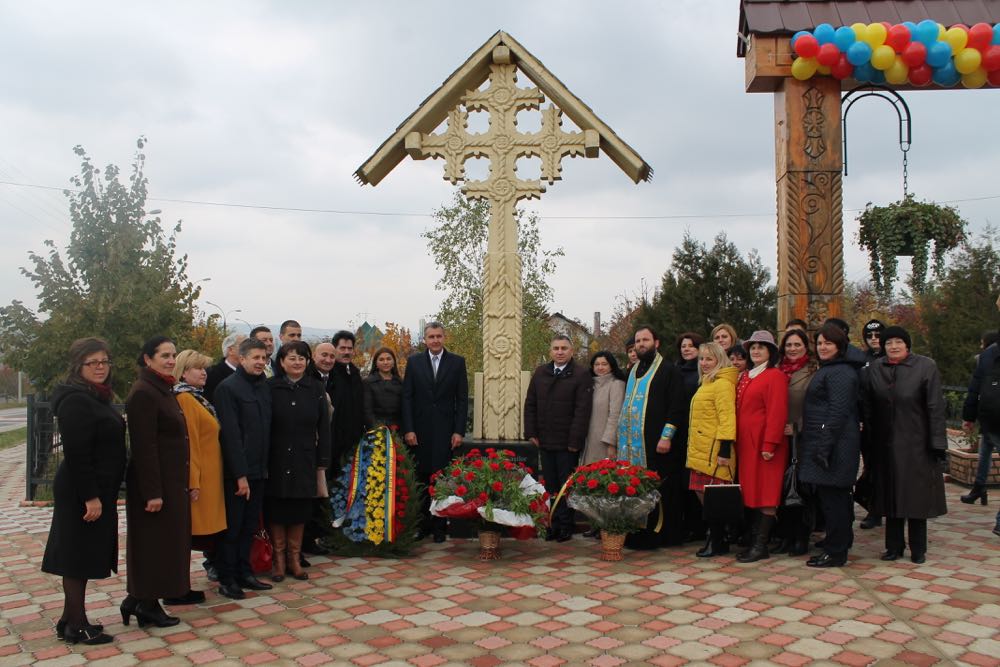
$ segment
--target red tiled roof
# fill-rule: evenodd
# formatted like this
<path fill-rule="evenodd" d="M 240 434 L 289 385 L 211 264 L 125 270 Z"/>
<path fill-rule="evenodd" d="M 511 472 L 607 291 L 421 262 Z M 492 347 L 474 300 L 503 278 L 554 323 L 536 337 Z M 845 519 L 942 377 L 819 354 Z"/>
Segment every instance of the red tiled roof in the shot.
<path fill-rule="evenodd" d="M 893 23 L 931 19 L 948 26 L 958 23 L 970 25 L 981 22 L 992 24 L 1000 22 L 1000 0 L 876 0 L 870 1 L 846 0 L 837 1 L 819 0 L 742 0 L 740 8 L 739 35 L 747 37 L 752 33 L 762 35 L 790 35 L 800 30 L 811 30 L 823 22 L 837 27 L 857 22 L 868 23 L 886 21 Z M 741 39 L 738 44 L 738 54 L 741 58 L 746 52 L 746 43 Z"/>

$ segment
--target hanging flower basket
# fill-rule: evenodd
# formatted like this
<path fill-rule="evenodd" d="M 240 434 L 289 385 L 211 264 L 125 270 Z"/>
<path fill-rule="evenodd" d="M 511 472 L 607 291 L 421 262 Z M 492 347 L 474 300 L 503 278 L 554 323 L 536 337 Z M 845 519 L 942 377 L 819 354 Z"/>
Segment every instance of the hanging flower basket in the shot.
<path fill-rule="evenodd" d="M 901 200 L 885 206 L 873 206 L 870 202 L 859 217 L 858 244 L 868 252 L 873 283 L 880 292 L 889 294 L 897 277 L 898 256 L 912 256 L 909 286 L 916 293 L 924 292 L 926 285 L 928 267 L 932 257 L 934 275 L 939 276 L 943 272 L 946 253 L 959 246 L 965 237 L 966 222 L 953 207 L 926 202 L 918 202 L 909 194 Z"/>

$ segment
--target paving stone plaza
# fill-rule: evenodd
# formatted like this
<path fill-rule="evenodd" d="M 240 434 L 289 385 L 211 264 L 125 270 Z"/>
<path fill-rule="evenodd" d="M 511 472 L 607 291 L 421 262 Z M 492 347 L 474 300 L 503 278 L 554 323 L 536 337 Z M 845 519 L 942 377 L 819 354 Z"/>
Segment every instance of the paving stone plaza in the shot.
<path fill-rule="evenodd" d="M 56 639 L 54 629 L 62 604 L 60 581 L 38 571 L 52 510 L 42 507 L 22 507 L 24 446 L 0 453 L 0 665 L 253 665 L 474 665 L 533 665 L 771 665 L 1000 665 L 1000 539 L 990 532 L 996 506 L 962 505 L 957 499 L 966 489 L 953 483 L 946 486 L 951 514 L 930 522 L 928 562 L 918 566 L 905 559 L 887 564 L 876 559 L 882 548 L 882 531 L 858 531 L 849 567 L 818 571 L 805 567 L 803 558 L 776 557 L 750 565 L 737 564 L 734 558 L 696 559 L 697 544 L 652 553 L 628 552 L 622 563 L 601 562 L 597 541 L 578 536 L 566 544 L 504 540 L 502 561 L 479 562 L 476 539 L 451 539 L 443 544 L 422 543 L 411 559 L 314 558 L 309 581 L 286 580 L 270 591 L 236 602 L 216 595 L 196 560 L 192 560 L 193 588 L 209 591 L 205 604 L 171 608 L 182 622 L 169 629 L 124 627 L 117 607 L 125 593 L 124 546 L 118 577 L 90 584 L 88 599 L 91 622 L 103 623 L 115 642 L 101 647 L 70 646 Z"/>

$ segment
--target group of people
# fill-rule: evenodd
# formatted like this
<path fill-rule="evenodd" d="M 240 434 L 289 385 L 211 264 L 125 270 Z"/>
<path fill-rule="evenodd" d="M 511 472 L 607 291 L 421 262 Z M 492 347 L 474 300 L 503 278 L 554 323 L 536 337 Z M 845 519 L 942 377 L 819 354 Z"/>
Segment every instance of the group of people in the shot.
<path fill-rule="evenodd" d="M 128 595 L 121 604 L 122 622 L 167 627 L 180 622 L 161 607 L 202 602 L 205 592 L 190 589 L 191 549 L 203 551 L 209 579 L 218 582 L 220 595 L 241 600 L 247 590 L 267 590 L 273 586 L 256 577 L 251 564 L 251 543 L 263 525 L 273 546 L 272 582 L 308 578 L 303 546 L 311 541 L 313 553 L 324 553 L 315 540 L 329 524 L 328 489 L 344 451 L 358 441 L 367 428 L 382 425 L 402 430 L 425 481 L 464 437 L 468 395 L 465 360 L 444 350 L 444 331 L 440 324 L 430 324 L 425 332 L 428 353 L 412 357 L 406 380 L 401 379 L 394 353 L 386 347 L 377 351 L 366 379 L 352 361 L 355 336 L 344 330 L 312 348 L 301 339 L 301 325 L 290 319 L 281 325 L 277 352 L 271 331 L 265 327 L 225 338 L 219 363 L 194 350 L 178 351 L 170 338 L 158 335 L 145 342 L 138 357 L 139 374 L 125 402 L 124 418 L 113 406 L 111 384 L 112 352 L 101 338 L 85 338 L 72 343 L 68 373 L 51 398 L 65 456 L 54 481 L 55 509 L 41 569 L 63 577 L 64 609 L 56 628 L 57 636 L 71 643 L 100 644 L 113 641 L 101 625 L 91 624 L 85 613 L 86 582 L 117 572 L 118 535 L 117 498 L 123 478 L 126 482 Z M 443 541 L 445 528 L 428 520 L 421 531 Z"/>
<path fill-rule="evenodd" d="M 845 566 L 852 545 L 855 495 L 862 497 L 870 512 L 861 525 L 869 529 L 886 520 L 884 560 L 897 560 L 909 549 L 912 562 L 923 563 L 927 552 L 927 519 L 946 513 L 942 468 L 946 456 L 945 407 L 938 370 L 932 359 L 912 353 L 908 331 L 873 319 L 864 326 L 865 352 L 850 343 L 848 323 L 832 317 L 810 336 L 802 320 L 789 322 L 779 343 L 769 331 L 758 330 L 743 341 L 731 325 L 719 324 L 706 341 L 701 334 L 686 331 L 677 337 L 673 363 L 663 357 L 659 334 L 650 326 L 639 326 L 629 344 L 627 375 L 619 369 L 614 355 L 601 351 L 591 358 L 589 372 L 574 361 L 570 339 L 559 335 L 552 341 L 551 362 L 534 371 L 525 405 L 525 436 L 539 447 L 546 487 L 555 496 L 576 465 L 606 457 L 626 460 L 655 470 L 661 477 L 662 519 L 653 511 L 645 528 L 629 535 L 625 545 L 642 550 L 681 544 L 690 539 L 706 539 L 697 556 L 710 557 L 728 553 L 732 540 L 745 546 L 736 559 L 747 564 L 780 553 L 807 555 L 812 533 L 821 530 L 820 551 L 806 561 L 810 567 Z M 702 502 L 710 486 L 739 484 L 746 511 L 743 523 L 702 521 Z M 555 507 L 549 539 L 570 540 L 575 519 L 568 507 Z M 865 471 L 858 485 L 862 459 Z"/>
<path fill-rule="evenodd" d="M 353 362 L 355 336 L 345 330 L 312 347 L 302 341 L 302 326 L 290 319 L 279 327 L 279 349 L 266 326 L 225 338 L 219 363 L 193 350 L 180 351 L 165 335 L 147 340 L 138 358 L 139 376 L 127 398 L 124 420 L 112 405 L 110 349 L 100 338 L 84 338 L 71 345 L 68 375 L 52 398 L 65 455 L 55 481 L 55 507 L 42 570 L 63 577 L 64 609 L 56 633 L 67 641 L 97 644 L 113 640 L 100 625 L 90 624 L 83 607 L 87 581 L 117 572 L 117 493 L 126 479 L 128 594 L 121 606 L 122 620 L 165 627 L 179 622 L 159 605 L 202 602 L 205 593 L 190 590 L 190 549 L 203 550 L 209 579 L 219 583 L 219 594 L 235 599 L 273 586 L 255 577 L 249 556 L 254 535 L 266 525 L 274 550 L 271 582 L 308 578 L 306 555 L 329 552 L 316 540 L 331 528 L 327 494 L 346 454 L 370 428 L 384 425 L 401 434 L 425 486 L 464 441 L 468 410 L 466 360 L 444 348 L 445 329 L 435 321 L 424 329 L 425 350 L 409 357 L 403 378 L 392 350 L 377 350 L 366 378 Z M 799 319 L 789 323 L 779 344 L 769 331 L 755 331 L 743 342 L 733 327 L 721 323 L 706 340 L 692 331 L 676 337 L 676 362 L 664 359 L 659 334 L 650 326 L 639 326 L 627 349 L 628 366 L 622 370 L 614 353 L 601 350 L 583 367 L 566 335 L 553 337 L 549 362 L 535 369 L 524 404 L 524 437 L 537 447 L 546 489 L 555 498 L 575 466 L 605 458 L 626 459 L 661 475 L 662 527 L 655 511 L 625 545 L 647 550 L 703 537 L 702 558 L 728 553 L 731 541 L 743 542 L 740 562 L 755 562 L 777 551 L 805 555 L 813 530 L 823 529 L 822 551 L 807 561 L 814 568 L 844 565 L 853 541 L 854 491 L 862 458 L 870 495 L 868 526 L 886 521 L 884 560 L 900 559 L 908 545 L 913 562 L 924 562 L 927 548 L 926 520 L 946 512 L 940 464 L 946 450 L 943 397 L 935 362 L 911 352 L 909 333 L 874 320 L 864 327 L 865 353 L 850 344 L 847 323 L 831 318 L 811 336 Z M 700 505 L 709 486 L 739 483 L 746 510 L 745 526 L 703 522 Z M 556 503 L 547 540 L 572 540 L 576 520 L 565 503 Z M 447 539 L 447 521 L 430 516 L 425 492 L 418 538 Z M 984 424 L 995 415 L 979 410 Z"/>

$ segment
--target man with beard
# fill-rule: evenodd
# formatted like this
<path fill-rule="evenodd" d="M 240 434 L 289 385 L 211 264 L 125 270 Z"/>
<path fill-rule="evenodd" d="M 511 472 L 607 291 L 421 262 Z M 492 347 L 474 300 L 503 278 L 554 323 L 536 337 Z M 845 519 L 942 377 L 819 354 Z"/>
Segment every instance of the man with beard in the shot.
<path fill-rule="evenodd" d="M 678 369 L 659 355 L 659 337 L 650 325 L 639 325 L 634 336 L 637 362 L 630 372 L 619 423 L 617 452 L 620 458 L 656 471 L 661 477 L 660 493 L 664 510 L 664 524 L 658 534 L 655 530 L 659 517 L 658 508 L 649 514 L 646 528 L 627 537 L 625 546 L 636 549 L 654 549 L 661 545 L 682 544 L 684 537 L 683 507 L 688 478 L 686 467 L 686 436 L 688 416 L 685 409 L 683 380 Z"/>

